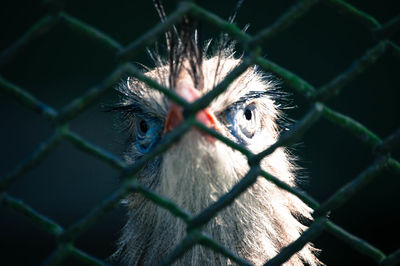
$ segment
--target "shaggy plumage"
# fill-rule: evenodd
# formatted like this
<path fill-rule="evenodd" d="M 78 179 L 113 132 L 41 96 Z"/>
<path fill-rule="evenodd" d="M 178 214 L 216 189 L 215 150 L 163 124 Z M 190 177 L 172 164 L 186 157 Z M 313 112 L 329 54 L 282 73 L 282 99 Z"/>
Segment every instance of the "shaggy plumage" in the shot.
<path fill-rule="evenodd" d="M 171 199 L 181 207 L 193 214 L 197 214 L 231 189 L 247 172 L 249 168 L 246 158 L 239 152 L 216 140 L 211 140 L 196 129 L 192 129 L 162 155 L 146 165 L 138 174 L 138 180 L 154 191 Z M 294 196 L 260 177 L 257 182 L 207 224 L 203 229 L 217 241 L 256 265 L 261 265 L 279 252 L 281 248 L 296 240 L 305 228 L 299 221 L 311 219 L 310 210 L 306 205 Z M 264 150 L 276 141 L 280 132 L 276 122 L 283 118 L 275 99 L 275 83 L 255 67 L 251 67 L 235 80 L 224 93 L 215 99 L 207 109 L 207 114 L 212 116 L 214 128 L 223 135 L 245 146 L 254 153 Z M 235 59 L 232 46 L 222 40 L 215 55 L 207 58 L 197 46 L 196 35 L 192 22 L 187 18 L 179 28 L 173 30 L 166 35 L 170 57 L 165 60 L 153 54 L 157 66 L 145 74 L 167 87 L 174 89 L 181 86 L 186 92 L 176 91 L 182 95 L 193 89 L 201 96 L 212 89 L 217 84 L 236 66 L 240 63 L 240 59 Z M 157 265 L 182 240 L 186 232 L 186 225 L 179 219 L 144 198 L 139 194 L 132 194 L 127 199 L 128 219 L 114 257 L 122 265 Z M 171 112 L 172 105 L 163 94 L 135 79 L 130 78 L 118 88 L 124 96 L 123 102 L 115 109 L 122 110 L 131 135 L 125 155 L 126 160 L 132 163 L 146 153 L 147 149 L 167 134 L 165 127 Z M 289 184 L 295 187 L 294 165 L 285 149 L 281 148 L 262 160 L 262 168 Z M 228 259 L 204 247 L 197 245 L 176 262 L 176 265 L 228 265 L 232 263 Z M 311 244 L 307 244 L 302 250 L 293 256 L 285 265 L 319 264 Z"/>

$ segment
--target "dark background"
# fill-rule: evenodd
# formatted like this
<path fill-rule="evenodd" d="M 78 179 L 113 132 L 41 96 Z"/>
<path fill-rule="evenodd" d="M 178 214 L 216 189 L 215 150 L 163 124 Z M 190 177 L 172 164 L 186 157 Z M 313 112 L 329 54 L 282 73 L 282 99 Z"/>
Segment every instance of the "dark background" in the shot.
<path fill-rule="evenodd" d="M 116 66 L 113 53 L 102 46 L 60 24 L 18 55 L 11 65 L 1 71 L 1 75 L 55 108 L 60 108 L 92 86 L 101 82 Z M 320 3 L 294 25 L 263 45 L 263 54 L 269 59 L 292 71 L 318 88 L 343 71 L 376 42 L 362 24 Z M 38 211 L 66 227 L 73 224 L 118 187 L 118 172 L 102 162 L 77 149 L 64 140 L 43 162 L 12 185 L 9 194 L 23 200 Z M 295 151 L 308 181 L 301 186 L 308 193 L 321 202 L 365 169 L 375 159 L 370 149 L 349 133 L 321 119 L 297 146 Z M 340 95 L 328 102 L 328 106 L 353 118 L 366 126 L 383 139 L 399 127 L 399 59 L 388 53 L 375 64 L 344 88 Z M 399 178 L 386 171 L 343 206 L 331 214 L 331 220 L 388 254 L 400 247 Z M 146 1 L 93 1 L 68 1 L 66 11 L 111 36 L 124 45 L 136 39 L 157 23 L 158 18 L 150 0 Z M 52 126 L 40 116 L 17 103 L 11 96 L 0 93 L 1 138 L 0 176 L 14 167 L 52 134 Z M 0 265 L 36 265 L 45 259 L 55 247 L 55 238 L 35 226 L 22 215 L 0 206 Z M 124 138 L 115 126 L 115 116 L 102 112 L 102 105 L 116 102 L 117 93 L 111 90 L 98 102 L 71 122 L 70 128 L 88 140 L 115 154 L 120 154 Z M 2 1 L 0 12 L 0 51 L 6 48 L 48 11 L 37 1 L 9 1 Z M 105 259 L 115 250 L 115 244 L 124 221 L 124 209 L 113 211 L 78 238 L 76 245 L 94 256 Z M 245 1 L 237 17 L 238 26 L 250 25 L 248 33 L 252 35 L 270 24 L 291 5 L 293 1 L 250 1 Z M 315 242 L 315 246 L 322 249 L 321 260 L 329 265 L 374 265 L 373 260 L 360 254 L 328 233 L 324 233 Z M 400 13 L 397 1 L 368 1 L 358 0 L 349 2 L 384 23 Z M 291 93 L 293 109 L 287 111 L 289 118 L 301 119 L 310 105 L 283 82 L 282 89 Z M 201 1 L 201 5 L 223 18 L 228 18 L 235 5 L 234 1 L 208 1 Z M 215 37 L 218 31 L 204 23 L 203 28 L 205 38 Z M 144 51 L 132 61 L 152 65 Z M 175 1 L 165 1 L 167 13 L 174 9 Z M 70 258 L 65 264 L 80 264 Z M 399 35 L 394 40 L 399 44 Z"/>

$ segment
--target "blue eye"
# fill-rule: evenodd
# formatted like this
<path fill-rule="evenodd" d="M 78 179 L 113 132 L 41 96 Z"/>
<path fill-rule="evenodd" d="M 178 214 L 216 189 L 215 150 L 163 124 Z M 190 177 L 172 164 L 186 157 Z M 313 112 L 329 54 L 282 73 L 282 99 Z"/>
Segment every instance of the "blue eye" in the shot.
<path fill-rule="evenodd" d="M 160 127 L 160 123 L 157 122 L 159 121 L 148 119 L 139 118 L 135 120 L 135 129 L 136 143 L 139 151 L 143 153 L 147 153 L 156 142 L 158 140 Z"/>
<path fill-rule="evenodd" d="M 250 141 L 260 128 L 260 124 L 259 117 L 255 104 L 251 104 L 246 106 L 234 106 L 225 111 L 227 126 L 233 135 L 242 143 L 246 144 Z"/>

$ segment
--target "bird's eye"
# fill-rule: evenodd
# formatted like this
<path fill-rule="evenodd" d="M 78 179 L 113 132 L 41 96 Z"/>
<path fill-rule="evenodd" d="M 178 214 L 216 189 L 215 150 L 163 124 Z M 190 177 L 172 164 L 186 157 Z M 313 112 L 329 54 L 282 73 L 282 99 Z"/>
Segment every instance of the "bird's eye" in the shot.
<path fill-rule="evenodd" d="M 246 108 L 244 114 L 246 119 L 250 121 L 252 118 L 252 111 L 250 109 Z"/>
<path fill-rule="evenodd" d="M 251 104 L 244 106 L 234 106 L 226 111 L 226 116 L 227 126 L 230 130 L 233 135 L 241 142 L 246 144 L 250 141 L 260 128 L 260 123 L 257 110 L 255 104 Z"/>
<path fill-rule="evenodd" d="M 143 153 L 149 151 L 151 147 L 155 144 L 159 137 L 160 125 L 159 121 L 154 121 L 156 120 L 138 118 L 134 120 L 135 126 L 135 131 L 136 143 L 139 151 Z"/>
<path fill-rule="evenodd" d="M 148 126 L 147 122 L 143 119 L 141 119 L 139 123 L 139 128 L 141 132 L 141 133 L 145 134 L 148 130 Z"/>

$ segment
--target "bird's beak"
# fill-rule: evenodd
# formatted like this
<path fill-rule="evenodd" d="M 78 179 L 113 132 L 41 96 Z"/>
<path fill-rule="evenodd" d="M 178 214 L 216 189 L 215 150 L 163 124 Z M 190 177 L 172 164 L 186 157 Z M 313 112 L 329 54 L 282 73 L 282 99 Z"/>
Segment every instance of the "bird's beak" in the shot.
<path fill-rule="evenodd" d="M 183 108 L 177 104 L 173 102 L 171 102 L 166 122 L 164 129 L 164 134 L 165 134 L 171 131 L 180 124 L 184 120 L 183 113 Z M 175 92 L 180 96 L 190 103 L 195 101 L 201 97 L 200 92 L 194 88 L 193 83 L 189 80 L 185 79 L 178 82 Z M 218 130 L 216 116 L 207 108 L 200 111 L 196 114 L 196 119 L 200 122 L 206 126 L 215 130 Z M 206 138 L 212 143 L 216 140 L 211 136 L 205 133 Z"/>

